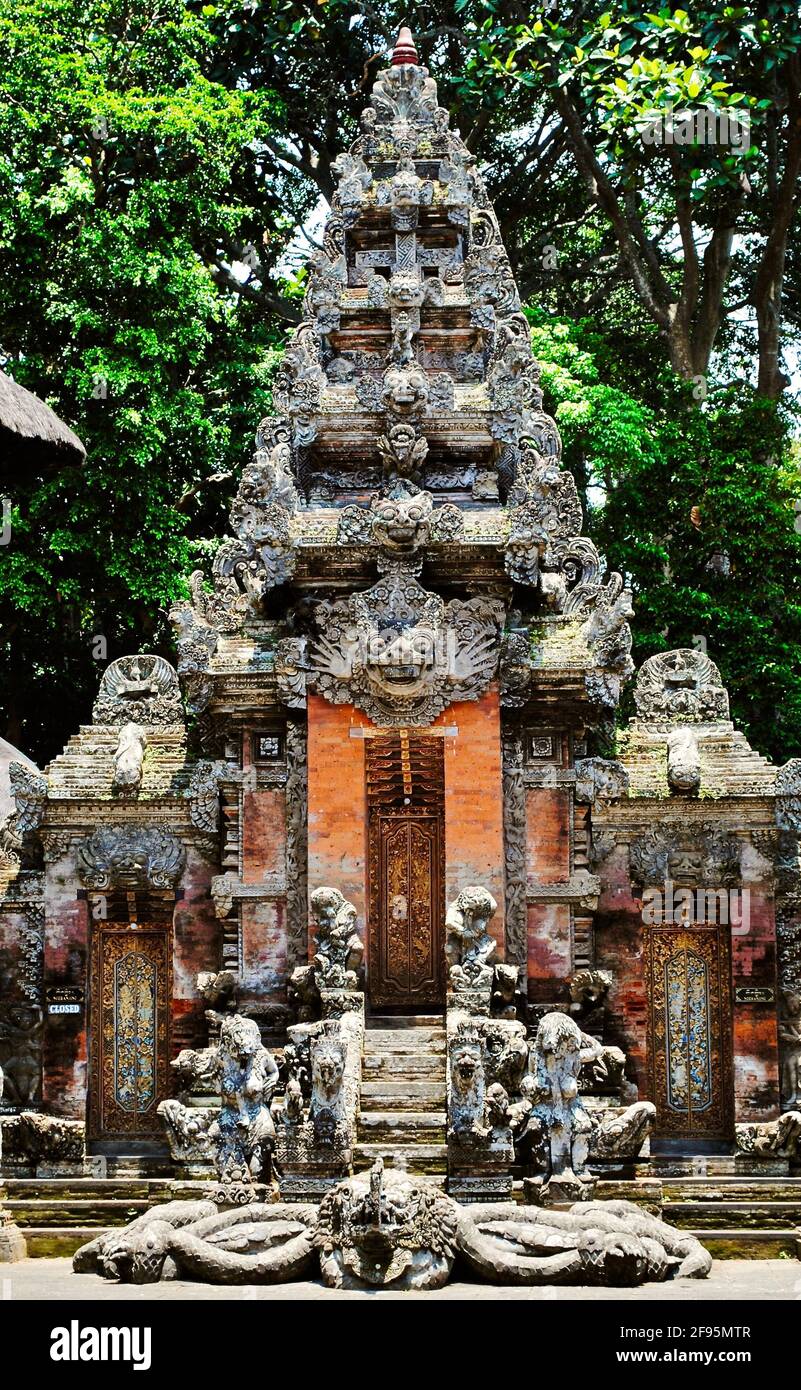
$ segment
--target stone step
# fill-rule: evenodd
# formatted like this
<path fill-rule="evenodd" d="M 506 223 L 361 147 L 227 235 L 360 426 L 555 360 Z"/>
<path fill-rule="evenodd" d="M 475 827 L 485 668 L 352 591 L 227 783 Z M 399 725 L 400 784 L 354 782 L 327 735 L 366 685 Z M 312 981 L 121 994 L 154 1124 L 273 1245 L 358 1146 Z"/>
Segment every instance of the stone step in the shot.
<path fill-rule="evenodd" d="M 697 1229 L 691 1230 L 715 1259 L 771 1259 L 788 1258 L 801 1259 L 801 1230 L 794 1229 L 778 1230 Z"/>
<path fill-rule="evenodd" d="M 366 1031 L 364 1035 L 364 1051 L 366 1055 L 374 1055 L 386 1052 L 402 1052 L 414 1055 L 422 1053 L 444 1053 L 446 1044 L 445 1028 L 433 1029 L 420 1028 L 412 1030 L 404 1029 L 385 1029 Z"/>
<path fill-rule="evenodd" d="M 387 1052 L 379 1054 L 369 1054 L 363 1057 L 363 1076 L 370 1079 L 385 1076 L 394 1080 L 413 1080 L 425 1077 L 439 1078 L 444 1084 L 446 1072 L 446 1060 L 444 1054 L 404 1054 Z"/>
<path fill-rule="evenodd" d="M 445 1028 L 442 1014 L 398 1015 L 380 1015 L 374 1014 L 366 1019 L 365 1028 L 366 1033 L 384 1030 L 419 1030 L 424 1029 L 441 1031 Z"/>
<path fill-rule="evenodd" d="M 29 1227 L 85 1227 L 94 1223 L 102 1227 L 124 1226 L 154 1203 L 147 1199 L 137 1201 L 94 1198 L 82 1200 L 78 1199 L 65 1199 L 55 1202 L 42 1198 L 27 1201 L 15 1199 L 4 1202 L 4 1209 L 24 1232 Z"/>
<path fill-rule="evenodd" d="M 749 1202 L 780 1201 L 801 1201 L 801 1178 L 774 1177 L 756 1178 L 688 1178 L 662 1179 L 665 1201 L 726 1201 Z"/>
<path fill-rule="evenodd" d="M 380 1138 L 402 1143 L 406 1141 L 413 1143 L 420 1140 L 444 1141 L 446 1117 L 444 1111 L 403 1111 L 384 1110 L 380 1111 L 362 1111 L 359 1120 L 359 1137 L 368 1141 Z"/>
<path fill-rule="evenodd" d="M 26 1178 L 9 1178 L 0 1179 L 0 1184 L 8 1199 L 26 1201 L 43 1199 L 52 1202 L 92 1199 L 153 1202 L 203 1197 L 208 1195 L 208 1183 L 198 1180 L 123 1178 L 92 1179 L 79 1177 L 52 1179 Z"/>
<path fill-rule="evenodd" d="M 801 1226 L 801 1202 L 704 1202 L 695 1200 L 691 1202 L 673 1201 L 664 1204 L 663 1215 L 666 1221 L 680 1228 L 717 1229 L 724 1227 L 741 1231 L 762 1230 L 785 1230 Z"/>
<path fill-rule="evenodd" d="M 362 1108 L 382 1108 L 377 1102 L 386 1100 L 385 1109 L 410 1108 L 445 1110 L 445 1083 L 438 1081 L 411 1079 L 393 1080 L 388 1078 L 379 1080 L 363 1080 L 361 1087 L 361 1096 Z M 416 1101 L 433 1102 L 433 1106 L 424 1104 L 416 1106 Z M 373 1102 L 368 1107 L 364 1106 L 366 1101 Z"/>
<path fill-rule="evenodd" d="M 387 1167 L 403 1166 L 409 1174 L 418 1173 L 422 1175 L 435 1174 L 445 1174 L 447 1166 L 447 1146 L 443 1143 L 426 1143 L 394 1144 L 385 1142 L 358 1142 L 354 1148 L 354 1166 L 358 1172 L 372 1166 L 379 1157 L 383 1158 Z M 396 1164 L 396 1159 L 402 1159 L 402 1164 Z"/>
<path fill-rule="evenodd" d="M 69 1258 L 86 1243 L 103 1234 L 107 1228 L 102 1227 L 47 1226 L 26 1228 L 23 1233 L 26 1241 L 28 1258 Z"/>

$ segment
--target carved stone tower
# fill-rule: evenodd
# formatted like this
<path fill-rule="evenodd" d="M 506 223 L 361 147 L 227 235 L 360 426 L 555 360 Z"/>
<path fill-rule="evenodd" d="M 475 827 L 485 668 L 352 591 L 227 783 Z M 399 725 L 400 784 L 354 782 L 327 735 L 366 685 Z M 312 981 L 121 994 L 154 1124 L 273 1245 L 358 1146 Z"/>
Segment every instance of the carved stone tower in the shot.
<path fill-rule="evenodd" d="M 355 906 L 366 931 L 366 995 L 373 1009 L 431 1010 L 444 1002 L 442 922 L 446 903 L 472 882 L 486 885 L 501 905 L 493 923 L 501 954 L 528 971 L 530 990 L 588 960 L 587 915 L 595 891 L 572 804 L 573 758 L 587 728 L 610 715 L 630 669 L 629 598 L 617 575 L 603 585 L 597 552 L 581 532 L 582 514 L 572 477 L 560 468 L 560 436 L 545 413 L 528 328 L 485 186 L 406 33 L 377 81 L 356 143 L 338 162 L 339 183 L 320 249 L 311 257 L 304 320 L 293 336 L 274 386 L 276 417 L 264 421 L 230 515 L 234 536 L 216 554 L 212 590 L 193 576 L 194 603 L 176 611 L 180 676 L 216 752 L 243 747 L 240 773 L 251 779 L 243 804 L 242 861 L 215 886 L 246 991 L 281 999 L 288 970 L 306 958 L 306 882 L 334 882 Z M 534 860 L 527 852 L 527 817 L 539 826 Z M 280 841 L 287 833 L 286 882 Z"/>

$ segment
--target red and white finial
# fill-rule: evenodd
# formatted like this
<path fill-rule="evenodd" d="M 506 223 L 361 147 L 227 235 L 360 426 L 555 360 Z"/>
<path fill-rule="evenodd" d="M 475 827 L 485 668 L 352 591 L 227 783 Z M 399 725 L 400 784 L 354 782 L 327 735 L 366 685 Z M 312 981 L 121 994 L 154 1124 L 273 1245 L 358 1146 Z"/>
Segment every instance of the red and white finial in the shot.
<path fill-rule="evenodd" d="M 392 65 L 418 64 L 418 56 L 410 29 L 406 26 L 402 26 L 399 31 L 392 57 Z"/>

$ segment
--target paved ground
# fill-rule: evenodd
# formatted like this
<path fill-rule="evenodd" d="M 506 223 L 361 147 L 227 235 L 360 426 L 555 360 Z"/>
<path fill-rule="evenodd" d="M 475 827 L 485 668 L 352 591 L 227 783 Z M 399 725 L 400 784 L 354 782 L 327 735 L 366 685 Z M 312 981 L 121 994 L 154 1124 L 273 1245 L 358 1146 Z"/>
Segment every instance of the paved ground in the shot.
<path fill-rule="evenodd" d="M 550 1301 L 603 1300 L 652 1303 L 683 1302 L 704 1299 L 727 1301 L 801 1300 L 801 1263 L 792 1260 L 716 1261 L 708 1280 L 684 1280 L 632 1289 L 583 1288 L 570 1290 L 553 1287 L 531 1289 L 501 1288 L 458 1281 L 432 1293 L 340 1292 L 327 1290 L 317 1283 L 298 1283 L 279 1287 L 250 1286 L 214 1289 L 182 1280 L 149 1286 L 116 1285 L 93 1275 L 74 1275 L 68 1259 L 37 1259 L 0 1267 L 0 1298 L 10 1300 L 79 1300 L 112 1302 L 117 1299 L 141 1301 L 209 1300 L 255 1301 L 359 1299 L 470 1300 L 503 1300 Z"/>

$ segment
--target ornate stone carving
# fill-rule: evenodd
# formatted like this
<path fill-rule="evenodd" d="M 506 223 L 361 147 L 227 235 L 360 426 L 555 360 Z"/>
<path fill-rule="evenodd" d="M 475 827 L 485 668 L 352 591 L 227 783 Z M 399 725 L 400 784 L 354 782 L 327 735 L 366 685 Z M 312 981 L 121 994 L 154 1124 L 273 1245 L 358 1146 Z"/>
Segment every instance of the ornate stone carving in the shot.
<path fill-rule="evenodd" d="M 218 1052 L 221 1083 L 221 1106 L 219 1119 L 208 1128 L 217 1172 L 224 1191 L 239 1201 L 267 1169 L 269 1152 L 273 1146 L 275 1132 L 268 1104 L 278 1081 L 278 1069 L 270 1052 L 262 1045 L 258 1026 L 253 1020 L 234 1014 L 225 1018 L 221 1027 Z"/>
<path fill-rule="evenodd" d="M 9 765 L 9 776 L 10 790 L 16 806 L 16 815 L 14 819 L 13 830 L 16 835 L 38 829 L 43 820 L 48 789 L 47 778 L 27 764 L 13 761 Z"/>
<path fill-rule="evenodd" d="M 782 1007 L 779 1020 L 779 1045 L 780 1051 L 782 1108 L 789 1111 L 801 1110 L 801 994 L 785 989 L 782 993 Z"/>
<path fill-rule="evenodd" d="M 168 1099 L 159 1103 L 157 1111 L 164 1125 L 172 1160 L 186 1174 L 204 1174 L 213 1162 L 213 1150 L 210 1129 L 219 1119 L 219 1109 L 197 1106 L 187 1106 L 176 1099 Z"/>
<path fill-rule="evenodd" d="M 678 649 L 649 657 L 642 665 L 635 684 L 634 696 L 638 719 L 658 723 L 666 721 L 684 724 L 712 722 L 728 719 L 728 699 L 718 669 L 706 654 L 694 649 Z"/>
<path fill-rule="evenodd" d="M 776 820 L 780 829 L 801 835 L 801 759 L 792 759 L 783 765 L 776 774 L 775 792 L 776 798 Z"/>
<path fill-rule="evenodd" d="M 626 797 L 629 786 L 629 776 L 622 764 L 616 760 L 595 757 L 577 760 L 575 765 L 576 775 L 575 797 L 578 802 L 589 804 L 598 803 L 613 804 Z"/>
<path fill-rule="evenodd" d="M 40 1100 L 42 1073 L 42 1043 L 44 1027 L 44 1013 L 36 1002 L 9 1002 L 0 1003 L 0 1057 L 5 1075 L 5 1093 L 7 1102 L 24 1107 L 34 1105 Z"/>
<path fill-rule="evenodd" d="M 278 1284 L 310 1277 L 316 1251 L 324 1284 L 338 1288 L 432 1289 L 447 1283 L 457 1251 L 483 1280 L 502 1285 L 564 1284 L 630 1286 L 652 1280 L 707 1277 L 713 1258 L 695 1237 L 672 1227 L 627 1201 L 586 1202 L 561 1212 L 492 1201 L 462 1207 L 423 1179 L 388 1169 L 380 1158 L 369 1172 L 340 1183 L 326 1195 L 318 1211 L 312 1204 L 260 1204 L 216 1212 L 210 1201 L 179 1201 L 155 1205 L 127 1226 L 104 1234 L 77 1252 L 72 1265 L 76 1273 L 93 1273 L 125 1283 L 148 1284 L 177 1274 L 210 1284 Z"/>
<path fill-rule="evenodd" d="M 97 890 L 126 887 L 173 889 L 179 879 L 185 865 L 185 849 L 167 827 L 105 826 L 92 833 L 77 848 L 77 873 L 87 887 Z"/>
<path fill-rule="evenodd" d="M 146 732 L 142 726 L 132 721 L 122 726 L 114 756 L 114 767 L 113 786 L 115 790 L 132 794 L 138 790 L 141 784 L 144 754 L 148 743 Z"/>
<path fill-rule="evenodd" d="M 424 437 L 419 437 L 415 425 L 403 422 L 391 424 L 385 434 L 379 436 L 377 446 L 382 462 L 386 484 L 391 488 L 396 488 L 403 483 L 419 484 L 421 480 L 421 470 L 428 452 L 428 443 Z"/>
<path fill-rule="evenodd" d="M 2 1121 L 4 1161 L 34 1169 L 62 1165 L 82 1166 L 86 1157 L 84 1121 L 75 1120 L 26 1111 Z"/>
<path fill-rule="evenodd" d="M 412 575 L 391 574 L 367 591 L 337 602 L 317 604 L 315 616 L 319 634 L 310 646 L 309 657 L 315 688 L 334 704 L 350 702 L 366 712 L 373 722 L 382 726 L 427 725 L 454 700 L 476 700 L 485 692 L 497 666 L 504 607 L 498 599 L 484 598 L 445 601 L 438 595 L 427 592 Z"/>
<path fill-rule="evenodd" d="M 750 1124 L 739 1124 L 734 1127 L 737 1149 L 742 1153 L 767 1160 L 779 1157 L 794 1159 L 801 1157 L 801 1110 L 787 1110 L 776 1120 Z"/>
<path fill-rule="evenodd" d="M 320 990 L 356 989 L 358 981 L 357 974 L 364 952 L 364 945 L 356 928 L 356 909 L 337 889 L 323 886 L 313 890 L 309 902 L 316 929 L 315 939 L 316 951 L 313 961 L 317 985 Z"/>
<path fill-rule="evenodd" d="M 370 1171 L 339 1185 L 324 1198 L 320 1208 L 316 1236 L 323 1282 L 329 1287 L 344 1288 L 391 1286 L 396 1289 L 429 1289 L 441 1287 L 448 1279 L 455 1256 L 456 1207 L 452 1200 L 424 1182 L 394 1170 L 384 1171 L 383 1159 L 378 1159 Z"/>
<path fill-rule="evenodd" d="M 179 603 L 173 605 L 170 611 L 170 620 L 175 630 L 178 656 L 177 673 L 180 679 L 189 711 L 195 714 L 203 713 L 210 699 L 212 687 L 209 671 L 209 665 L 218 645 L 218 634 L 211 626 L 196 614 L 190 603 Z"/>
<path fill-rule="evenodd" d="M 589 699 L 603 710 L 611 711 L 615 709 L 619 700 L 621 687 L 635 669 L 630 654 L 632 642 L 631 632 L 627 621 L 633 614 L 630 591 L 624 587 L 620 575 L 612 574 L 604 587 L 599 590 L 595 605 L 582 628 L 582 635 L 592 654 L 596 669 L 586 675 L 585 682 Z"/>
<path fill-rule="evenodd" d="M 694 792 L 698 790 L 701 778 L 700 757 L 698 743 L 692 728 L 684 725 L 670 731 L 667 737 L 667 752 L 668 756 L 667 771 L 669 785 L 675 790 L 685 792 Z"/>
<path fill-rule="evenodd" d="M 737 837 L 705 822 L 695 827 L 692 832 L 673 831 L 656 827 L 633 839 L 630 846 L 630 868 L 633 881 L 644 886 L 663 884 L 668 878 L 677 883 L 730 885 L 738 882 L 740 877 L 740 844 Z"/>
<path fill-rule="evenodd" d="M 478 885 L 464 888 L 448 909 L 445 920 L 446 941 L 445 952 L 454 1004 L 470 1013 L 489 1014 L 493 985 L 494 965 L 497 949 L 495 941 L 488 932 L 488 926 L 497 908 L 497 903 L 489 891 Z"/>
<path fill-rule="evenodd" d="M 92 714 L 94 723 L 104 725 L 119 725 L 131 723 L 157 727 L 182 725 L 184 717 L 176 670 L 162 657 L 147 654 L 122 657 L 110 663 L 103 674 Z"/>
<path fill-rule="evenodd" d="M 502 741 L 505 873 L 505 960 L 524 968 L 527 960 L 527 914 L 526 891 L 527 866 L 526 823 L 526 793 L 523 768 L 524 759 L 522 739 L 520 733 L 509 731 L 504 733 Z"/>
<path fill-rule="evenodd" d="M 193 825 L 207 835 L 218 835 L 220 827 L 220 785 L 223 780 L 237 778 L 240 770 L 222 760 L 204 760 L 199 762 L 193 770 L 190 782 L 185 794 L 189 804 L 189 814 Z"/>
<path fill-rule="evenodd" d="M 287 824 L 286 857 L 287 905 L 287 970 L 308 960 L 307 914 L 308 864 L 307 844 L 308 840 L 307 821 L 307 740 L 305 724 L 288 722 L 286 736 L 287 777 L 286 786 Z"/>

